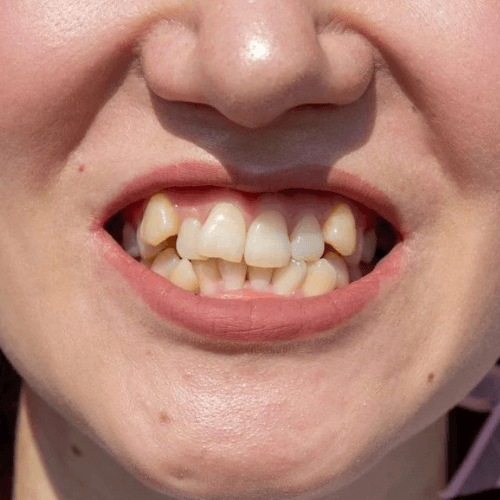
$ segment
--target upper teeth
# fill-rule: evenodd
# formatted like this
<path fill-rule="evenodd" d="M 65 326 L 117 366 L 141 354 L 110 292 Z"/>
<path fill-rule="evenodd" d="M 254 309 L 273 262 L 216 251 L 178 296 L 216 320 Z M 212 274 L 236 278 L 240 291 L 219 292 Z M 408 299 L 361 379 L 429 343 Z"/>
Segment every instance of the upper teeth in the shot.
<path fill-rule="evenodd" d="M 311 211 L 301 214 L 289 236 L 287 220 L 279 210 L 265 210 L 259 213 L 247 229 L 245 219 L 239 207 L 235 203 L 221 202 L 213 207 L 203 224 L 199 218 L 188 217 L 181 221 L 167 194 L 161 192 L 152 196 L 147 205 L 141 222 L 138 227 L 136 244 L 128 224 L 124 228 L 124 248 L 136 257 L 137 247 L 142 257 L 147 263 L 152 261 L 151 269 L 165 277 L 181 288 L 193 291 L 199 290 L 206 295 L 213 295 L 223 290 L 241 289 L 245 287 L 245 279 L 248 274 L 248 287 L 257 290 L 266 290 L 269 286 L 276 294 L 291 295 L 301 287 L 305 297 L 326 293 L 335 287 L 345 286 L 349 281 L 349 271 L 344 258 L 356 276 L 360 261 L 368 263 L 373 259 L 376 246 L 375 230 L 370 230 L 365 233 L 361 227 L 357 227 L 353 210 L 348 203 L 338 203 L 333 207 L 322 228 L 315 214 Z M 325 249 L 325 243 L 329 244 L 339 253 L 328 252 L 322 259 Z"/>

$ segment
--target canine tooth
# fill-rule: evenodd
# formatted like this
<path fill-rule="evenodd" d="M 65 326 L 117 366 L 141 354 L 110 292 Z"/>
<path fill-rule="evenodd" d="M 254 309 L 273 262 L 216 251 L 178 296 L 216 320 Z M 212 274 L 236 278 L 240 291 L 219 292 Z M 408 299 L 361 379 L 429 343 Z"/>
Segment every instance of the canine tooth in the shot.
<path fill-rule="evenodd" d="M 216 294 L 219 290 L 220 286 L 220 275 L 217 263 L 215 259 L 211 259 L 204 261 L 193 261 L 192 265 L 198 278 L 201 293 L 208 296 Z"/>
<path fill-rule="evenodd" d="M 343 256 L 349 255 L 354 252 L 356 245 L 356 225 L 354 216 L 350 207 L 344 203 L 338 203 L 333 209 L 323 227 L 323 235 L 325 242 L 332 246 Z"/>
<path fill-rule="evenodd" d="M 197 251 L 198 238 L 202 227 L 200 220 L 195 218 L 187 218 L 182 222 L 177 239 L 176 246 L 178 254 L 183 258 L 191 260 L 206 260 L 206 257 L 200 255 Z"/>
<path fill-rule="evenodd" d="M 315 262 L 308 265 L 307 275 L 302 286 L 302 292 L 307 297 L 318 296 L 329 292 L 335 288 L 337 275 L 335 267 L 326 259 L 320 259 Z"/>
<path fill-rule="evenodd" d="M 197 250 L 200 255 L 207 257 L 221 258 L 230 262 L 241 262 L 245 247 L 245 241 L 246 225 L 242 214 L 238 207 L 229 203 L 219 203 L 211 211 L 199 234 Z"/>
<path fill-rule="evenodd" d="M 173 248 L 166 248 L 155 258 L 152 264 L 150 269 L 156 273 L 166 278 L 169 278 L 170 273 L 172 270 L 180 260 L 179 256 L 177 254 Z"/>
<path fill-rule="evenodd" d="M 248 266 L 248 275 L 251 288 L 255 291 L 261 291 L 266 289 L 270 283 L 274 268 L 265 268 L 250 266 Z"/>
<path fill-rule="evenodd" d="M 348 266 L 357 266 L 361 261 L 362 254 L 364 245 L 364 237 L 363 230 L 360 226 L 356 230 L 356 243 L 355 248 L 352 254 L 345 256 L 345 260 Z"/>
<path fill-rule="evenodd" d="M 132 257 L 135 258 L 140 257 L 140 253 L 139 246 L 137 240 L 137 236 L 136 232 L 130 223 L 125 223 L 123 228 L 122 235 L 122 242 L 124 250 Z"/>
<path fill-rule="evenodd" d="M 142 239 L 140 232 L 140 225 L 137 231 L 137 244 L 139 249 L 140 255 L 145 261 L 150 261 L 159 254 L 162 250 L 166 248 L 168 244 L 166 240 L 161 242 L 159 245 L 155 246 L 150 245 L 145 243 Z"/>
<path fill-rule="evenodd" d="M 282 295 L 290 295 L 296 291 L 302 284 L 307 273 L 307 265 L 305 262 L 292 259 L 287 266 L 275 270 L 272 278 L 272 282 L 275 293 Z"/>
<path fill-rule="evenodd" d="M 369 263 L 374 259 L 377 243 L 377 241 L 375 229 L 371 229 L 364 234 L 364 241 L 363 250 L 361 258 L 361 261 L 365 263 Z"/>
<path fill-rule="evenodd" d="M 169 279 L 172 283 L 180 288 L 190 291 L 197 291 L 199 288 L 199 281 L 195 273 L 192 265 L 190 261 L 186 259 L 183 259 L 176 263 L 176 264 L 170 272 Z"/>
<path fill-rule="evenodd" d="M 332 252 L 326 252 L 325 259 L 329 261 L 331 265 L 335 268 L 337 277 L 336 282 L 336 288 L 346 287 L 349 283 L 349 271 L 348 267 L 343 258 L 339 255 Z"/>
<path fill-rule="evenodd" d="M 245 251 L 245 260 L 247 264 L 255 267 L 276 268 L 285 266 L 289 263 L 291 255 L 290 242 L 288 237 L 286 221 L 283 215 L 279 212 L 275 210 L 269 210 L 263 212 L 255 218 L 248 230 Z"/>
<path fill-rule="evenodd" d="M 300 218 L 291 235 L 291 250 L 292 258 L 298 260 L 315 261 L 323 255 L 324 249 L 324 241 L 321 229 L 316 217 L 310 213 L 306 213 Z"/>
<path fill-rule="evenodd" d="M 145 210 L 143 218 L 140 225 L 140 235 L 143 242 L 149 245 L 156 246 L 169 237 L 177 234 L 180 222 L 173 206 L 168 196 L 164 193 L 156 193 L 151 197 Z"/>
<path fill-rule="evenodd" d="M 237 263 L 229 262 L 219 258 L 219 269 L 224 285 L 224 290 L 238 290 L 243 288 L 245 281 L 247 269 L 247 266 L 244 261 Z"/>

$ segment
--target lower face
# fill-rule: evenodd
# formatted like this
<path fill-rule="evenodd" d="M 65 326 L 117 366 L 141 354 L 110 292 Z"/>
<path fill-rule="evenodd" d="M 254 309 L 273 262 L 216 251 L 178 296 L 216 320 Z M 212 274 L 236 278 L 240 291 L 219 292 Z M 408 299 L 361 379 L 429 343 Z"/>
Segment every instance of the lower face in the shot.
<path fill-rule="evenodd" d="M 252 189 L 282 175 L 284 158 L 275 149 L 287 145 L 287 159 L 305 154 L 287 139 L 288 130 L 270 126 L 268 138 L 257 142 L 269 158 L 258 175 L 232 146 L 254 148 L 257 135 L 223 124 L 213 134 L 231 136 L 222 146 L 203 148 L 205 137 L 169 133 L 145 115 L 154 113 L 141 80 L 131 71 L 105 102 L 94 103 L 88 88 L 81 96 L 88 109 L 98 103 L 94 120 L 75 119 L 74 98 L 82 87 L 67 88 L 71 79 L 64 71 L 59 80 L 18 105 L 30 122 L 4 122 L 11 135 L 2 147 L 0 231 L 0 345 L 30 386 L 62 414 L 102 446 L 133 475 L 155 490 L 200 495 L 238 495 L 265 491 L 270 497 L 310 490 L 329 482 L 333 491 L 349 483 L 397 445 L 427 427 L 470 391 L 498 358 L 499 237 L 494 229 L 500 213 L 498 167 L 493 160 L 499 138 L 490 131 L 494 113 L 468 123 L 458 121 L 443 96 L 449 95 L 447 72 L 429 81 L 428 101 L 415 114 L 407 95 L 390 79 L 380 76 L 376 90 L 378 108 L 369 139 L 353 151 L 345 150 L 335 166 L 300 161 L 285 189 Z M 301 217 L 312 212 L 328 245 L 313 257 L 294 256 L 304 273 L 292 288 L 279 286 L 287 264 L 268 262 L 277 252 L 247 264 L 272 271 L 271 281 L 260 288 L 252 282 L 249 267 L 236 292 L 223 272 L 232 257 L 210 252 L 195 243 L 182 273 L 155 272 L 154 259 L 168 247 L 179 254 L 181 221 L 198 217 L 203 231 L 212 209 L 229 202 L 239 209 L 247 232 L 260 212 L 275 209 L 283 215 L 289 241 Z M 331 212 L 340 202 L 351 208 L 359 237 L 372 231 L 380 238 L 375 256 L 353 264 L 322 231 Z M 152 242 L 141 231 L 148 200 L 157 192 L 166 192 L 179 218 L 177 232 Z M 306 291 L 307 272 L 330 251 L 349 264 L 349 282 Z M 462 85 L 462 112 L 473 111 L 473 89 Z M 318 134 L 338 118 L 317 110 Z M 197 110 L 179 107 L 192 122 L 203 125 L 207 118 Z M 207 281 L 197 271 L 211 261 L 216 277 Z M 92 83 L 98 96 L 108 88 L 105 77 Z M 142 239 L 142 254 L 133 249 L 138 240 L 125 240 L 126 231 Z M 426 74 L 425 62 L 408 57 L 420 74 Z M 360 110 L 356 108 L 342 116 L 353 125 Z M 429 106 L 443 118 L 435 128 Z M 61 123 L 46 122 L 52 110 L 60 117 Z M 52 147 L 43 148 L 40 130 Z M 144 245 L 159 247 L 146 256 Z M 170 111 L 181 120 L 176 104 Z M 49 111 L 40 104 L 54 102 Z"/>

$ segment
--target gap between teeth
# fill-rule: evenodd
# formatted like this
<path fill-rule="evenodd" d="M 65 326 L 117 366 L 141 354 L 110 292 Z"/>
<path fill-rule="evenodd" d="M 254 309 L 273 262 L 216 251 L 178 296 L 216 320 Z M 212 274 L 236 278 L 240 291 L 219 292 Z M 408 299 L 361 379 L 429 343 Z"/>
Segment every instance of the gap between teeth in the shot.
<path fill-rule="evenodd" d="M 154 272 L 164 277 L 180 288 L 210 296 L 230 290 L 250 290 L 288 296 L 298 294 L 308 297 L 317 296 L 346 285 L 362 276 L 359 266 L 360 262 L 369 263 L 373 260 L 377 243 L 374 228 L 364 232 L 356 223 L 352 208 L 346 203 L 337 203 L 331 209 L 322 228 L 313 211 L 306 211 L 296 222 L 289 233 L 285 216 L 278 210 L 264 210 L 257 215 L 248 228 L 239 206 L 232 203 L 222 202 L 215 205 L 204 223 L 196 218 L 190 217 L 180 220 L 167 194 L 161 191 L 150 198 L 136 232 L 127 221 L 123 228 L 123 247 L 132 257 L 138 258 Z M 335 251 L 329 251 L 327 245 Z"/>

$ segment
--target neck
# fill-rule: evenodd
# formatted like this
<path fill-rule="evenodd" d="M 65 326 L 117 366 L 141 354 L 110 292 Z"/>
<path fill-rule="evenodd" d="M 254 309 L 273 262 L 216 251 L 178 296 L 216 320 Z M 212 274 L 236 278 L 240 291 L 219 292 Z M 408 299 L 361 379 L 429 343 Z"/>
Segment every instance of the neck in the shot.
<path fill-rule="evenodd" d="M 24 384 L 21 394 L 16 436 L 14 492 L 13 500 L 81 500 L 91 498 L 98 500 L 132 499 L 151 500 L 170 500 L 166 496 L 150 490 L 132 477 L 103 450 L 64 419 Z M 350 500 L 354 498 L 365 500 L 439 500 L 438 492 L 445 488 L 446 440 L 447 419 L 443 417 L 426 429 L 389 453 L 368 472 L 342 491 L 315 494 L 308 498 L 320 500 Z"/>

